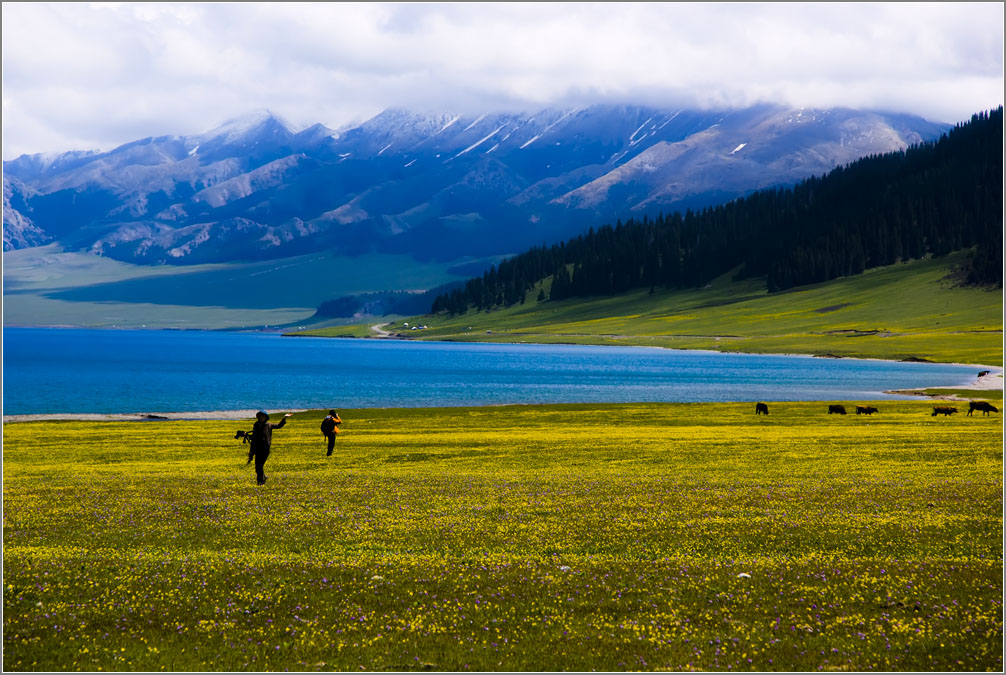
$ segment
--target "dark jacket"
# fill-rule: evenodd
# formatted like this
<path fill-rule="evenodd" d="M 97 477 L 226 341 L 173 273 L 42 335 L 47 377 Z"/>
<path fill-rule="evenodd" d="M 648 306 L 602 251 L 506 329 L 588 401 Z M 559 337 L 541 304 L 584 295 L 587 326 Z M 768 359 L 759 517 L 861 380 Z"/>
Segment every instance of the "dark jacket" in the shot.
<path fill-rule="evenodd" d="M 331 415 L 324 419 L 321 425 L 321 430 L 323 434 L 327 436 L 333 433 L 338 433 L 336 428 L 338 424 L 341 424 L 342 420 L 337 416 L 333 418 Z"/>
<path fill-rule="evenodd" d="M 287 419 L 285 416 L 280 423 L 276 424 L 269 423 L 267 420 L 259 420 L 255 422 L 252 433 L 251 446 L 252 451 L 256 453 L 260 451 L 268 452 L 271 446 L 272 430 L 282 428 L 285 424 Z"/>

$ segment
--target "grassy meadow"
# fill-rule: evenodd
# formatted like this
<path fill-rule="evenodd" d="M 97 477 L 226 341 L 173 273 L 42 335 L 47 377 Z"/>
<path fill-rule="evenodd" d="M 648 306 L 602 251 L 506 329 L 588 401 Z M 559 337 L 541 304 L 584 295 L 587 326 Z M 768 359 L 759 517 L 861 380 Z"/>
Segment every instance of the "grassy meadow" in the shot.
<path fill-rule="evenodd" d="M 402 255 L 369 254 L 353 257 L 319 253 L 258 262 L 185 265 L 136 265 L 99 256 L 62 250 L 58 244 L 3 252 L 4 325 L 66 325 L 100 327 L 217 329 L 316 323 L 311 317 L 319 303 L 345 295 L 385 289 L 425 289 L 456 278 L 449 270 L 451 262 L 418 262 Z"/>
<path fill-rule="evenodd" d="M 880 401 L 875 416 L 827 415 L 827 403 L 769 403 L 770 414 L 755 416 L 753 404 L 646 404 L 347 410 L 334 456 L 326 459 L 319 413 L 300 413 L 275 434 L 267 485 L 258 488 L 234 431 L 252 424 L 220 421 L 124 422 L 33 422 L 4 424 L 3 666 L 5 670 L 821 670 L 1003 670 L 1002 421 L 1000 415 L 932 417 L 930 401 Z"/>
<path fill-rule="evenodd" d="M 760 279 L 733 281 L 728 274 L 704 288 L 687 290 L 645 289 L 610 297 L 537 302 L 540 287 L 528 292 L 525 304 L 487 312 L 472 311 L 455 317 L 444 315 L 409 318 L 389 324 L 384 329 L 418 339 L 474 341 L 627 345 L 765 353 L 795 353 L 899 360 L 913 357 L 932 361 L 1003 365 L 1003 289 L 965 288 L 952 279 L 952 269 L 965 261 L 966 252 L 870 270 L 864 274 L 769 294 Z M 309 335 L 362 337 L 375 335 L 368 325 L 311 330 Z M 402 322 L 428 324 L 426 331 L 409 331 Z"/>

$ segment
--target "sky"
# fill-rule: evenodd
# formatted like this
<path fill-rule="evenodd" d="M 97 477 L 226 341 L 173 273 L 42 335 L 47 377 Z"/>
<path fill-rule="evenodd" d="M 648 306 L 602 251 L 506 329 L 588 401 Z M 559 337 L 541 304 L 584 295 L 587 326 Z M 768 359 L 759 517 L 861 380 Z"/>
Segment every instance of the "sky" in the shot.
<path fill-rule="evenodd" d="M 414 3 L 16 3 L 2 4 L 2 153 L 5 160 L 27 153 L 110 148 L 147 136 L 198 134 L 240 115 L 267 108 L 297 128 L 320 122 L 334 129 L 360 122 L 389 107 L 441 112 L 532 111 L 547 107 L 615 103 L 707 108 L 741 107 L 763 102 L 812 107 L 849 107 L 913 113 L 934 121 L 954 123 L 1003 103 L 1003 3 Z"/>

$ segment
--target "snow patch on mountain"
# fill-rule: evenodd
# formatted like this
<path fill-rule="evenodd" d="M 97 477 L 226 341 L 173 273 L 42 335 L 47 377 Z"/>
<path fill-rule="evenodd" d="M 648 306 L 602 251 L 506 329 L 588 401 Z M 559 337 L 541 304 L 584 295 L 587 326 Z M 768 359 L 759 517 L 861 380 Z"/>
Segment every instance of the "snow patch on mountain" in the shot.
<path fill-rule="evenodd" d="M 230 119 L 200 137 L 205 141 L 215 139 L 228 142 L 236 140 L 267 123 L 273 121 L 279 125 L 288 132 L 293 133 L 290 124 L 268 110 L 263 109 Z"/>
<path fill-rule="evenodd" d="M 455 159 L 473 150 L 490 139 L 505 126 L 505 124 L 499 126 L 487 135 L 475 143 L 466 148 L 450 159 Z"/>
<path fill-rule="evenodd" d="M 485 119 L 486 115 L 487 114 L 483 114 L 479 116 L 462 131 L 467 131 L 471 129 L 475 126 L 480 122 Z"/>
<path fill-rule="evenodd" d="M 612 188 L 618 185 L 648 180 L 643 176 L 655 173 L 684 159 L 686 155 L 711 142 L 718 132 L 711 128 L 692 135 L 683 141 L 672 143 L 662 141 L 657 143 L 621 165 L 613 169 L 602 176 L 558 198 L 554 199 L 553 203 L 576 208 L 597 208 L 607 199 Z"/>
<path fill-rule="evenodd" d="M 525 149 L 541 137 L 541 134 L 537 134 L 521 145 L 519 149 Z"/>
<path fill-rule="evenodd" d="M 629 139 L 630 145 L 634 145 L 636 141 L 634 142 L 635 137 L 648 123 L 652 121 L 652 118 L 647 118 L 646 122 L 645 120 L 630 136 Z"/>
<path fill-rule="evenodd" d="M 454 115 L 448 122 L 441 127 L 438 133 L 441 133 L 447 129 L 455 123 L 460 119 L 460 115 Z"/>

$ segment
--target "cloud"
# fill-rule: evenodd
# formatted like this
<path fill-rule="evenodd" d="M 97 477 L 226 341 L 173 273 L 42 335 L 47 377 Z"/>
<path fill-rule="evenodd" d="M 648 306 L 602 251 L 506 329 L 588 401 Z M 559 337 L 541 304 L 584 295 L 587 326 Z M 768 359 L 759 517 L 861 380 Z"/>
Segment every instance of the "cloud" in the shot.
<path fill-rule="evenodd" d="M 321 122 L 334 127 L 364 119 L 390 106 L 443 110 L 524 109 L 599 101 L 699 106 L 741 106 L 763 101 L 822 107 L 851 106 L 910 112 L 950 123 L 1003 103 L 1003 3 L 832 3 L 599 3 L 389 3 L 193 3 L 189 4 L 71 3 L 7 3 L 3 5 L 3 155 L 6 160 L 25 152 L 108 147 L 149 135 L 198 133 L 249 110 L 268 108 L 299 125 Z"/>

